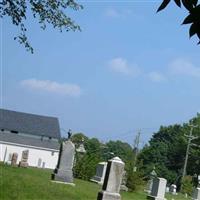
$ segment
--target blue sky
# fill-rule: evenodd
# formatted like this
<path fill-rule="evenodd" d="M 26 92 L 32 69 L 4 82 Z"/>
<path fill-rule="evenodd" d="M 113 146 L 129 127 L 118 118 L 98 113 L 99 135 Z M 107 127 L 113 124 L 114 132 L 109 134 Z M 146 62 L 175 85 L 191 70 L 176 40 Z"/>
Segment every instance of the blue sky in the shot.
<path fill-rule="evenodd" d="M 197 38 L 188 39 L 188 26 L 180 26 L 186 14 L 184 9 L 180 9 L 172 4 L 163 12 L 156 14 L 160 1 L 80 1 L 85 8 L 80 12 L 69 11 L 70 16 L 82 27 L 82 32 L 75 32 L 61 33 L 48 26 L 45 31 L 41 30 L 36 20 L 31 18 L 27 20 L 28 35 L 35 51 L 33 55 L 25 51 L 23 47 L 13 40 L 14 36 L 18 33 L 18 29 L 12 25 L 9 19 L 4 19 L 2 23 L 2 54 L 1 58 L 2 66 L 2 108 L 44 115 L 58 116 L 61 128 L 68 130 L 70 128 L 75 132 L 82 132 L 91 137 L 97 137 L 101 140 L 118 139 L 131 143 L 139 128 L 142 132 L 142 144 L 148 141 L 154 131 L 158 130 L 159 126 L 185 122 L 197 114 L 200 110 L 200 94 L 199 90 L 200 78 L 200 65 L 199 48 L 196 44 Z"/>

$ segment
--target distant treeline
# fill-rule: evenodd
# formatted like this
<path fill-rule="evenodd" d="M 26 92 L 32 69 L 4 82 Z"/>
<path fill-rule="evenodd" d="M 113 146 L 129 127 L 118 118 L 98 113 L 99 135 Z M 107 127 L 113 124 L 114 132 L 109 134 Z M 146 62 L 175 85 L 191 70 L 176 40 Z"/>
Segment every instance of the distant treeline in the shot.
<path fill-rule="evenodd" d="M 153 134 L 148 144 L 145 145 L 143 149 L 140 150 L 136 163 L 134 163 L 134 152 L 132 147 L 128 143 L 117 140 L 118 141 L 110 141 L 106 143 L 102 143 L 96 138 L 89 138 L 82 133 L 77 133 L 72 136 L 72 140 L 78 148 L 84 138 L 84 145 L 86 150 L 86 154 L 76 154 L 76 164 L 74 170 L 74 175 L 78 178 L 88 180 L 95 175 L 95 172 L 98 162 L 106 161 L 115 156 L 120 157 L 125 163 L 128 181 L 127 182 L 127 186 L 134 191 L 138 185 L 142 184 L 144 180 L 148 179 L 150 173 L 154 168 L 158 176 L 166 178 L 169 184 L 170 183 L 180 184 L 180 180 L 184 164 L 187 146 L 189 133 L 191 128 L 189 124 L 197 125 L 199 126 L 193 129 L 193 136 L 199 137 L 191 142 L 197 145 L 191 145 L 187 169 L 187 175 L 193 176 L 195 174 L 200 174 L 200 146 L 200 130 L 200 114 L 196 114 L 198 115 L 192 119 L 187 123 L 181 124 L 177 124 L 165 127 L 166 126 L 161 126 L 158 132 Z M 135 164 L 137 165 L 137 172 L 134 171 Z"/>

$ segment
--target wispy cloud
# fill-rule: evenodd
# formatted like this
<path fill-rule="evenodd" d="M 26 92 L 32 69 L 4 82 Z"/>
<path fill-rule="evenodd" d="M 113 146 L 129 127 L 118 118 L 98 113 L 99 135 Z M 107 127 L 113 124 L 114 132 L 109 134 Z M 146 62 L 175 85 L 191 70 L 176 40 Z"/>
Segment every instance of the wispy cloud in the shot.
<path fill-rule="evenodd" d="M 171 64 L 170 62 L 169 69 L 170 73 L 174 75 L 180 75 L 189 76 L 193 77 L 200 78 L 200 67 L 195 66 L 195 65 L 188 61 L 184 59 L 178 59 L 174 60 Z"/>
<path fill-rule="evenodd" d="M 42 91 L 52 93 L 64 95 L 68 96 L 77 97 L 81 95 L 81 90 L 80 86 L 76 85 L 77 84 L 59 83 L 54 81 L 46 80 L 28 79 L 20 82 L 21 86 L 25 87 L 29 89 Z"/>
<path fill-rule="evenodd" d="M 130 64 L 126 61 L 128 60 L 118 57 L 120 58 L 115 58 L 109 61 L 108 64 L 109 68 L 114 72 L 120 73 L 126 75 L 134 76 L 138 76 L 140 74 L 140 70 L 136 65 Z"/>
<path fill-rule="evenodd" d="M 114 8 L 108 8 L 105 12 L 105 16 L 112 18 L 120 18 L 130 16 L 132 13 L 132 11 L 128 9 L 118 10 Z"/>
<path fill-rule="evenodd" d="M 133 77 L 143 77 L 153 82 L 157 82 L 158 83 L 166 81 L 170 81 L 173 76 L 184 76 L 200 78 L 200 66 L 196 66 L 192 63 L 187 60 L 181 58 L 177 59 L 176 59 L 170 63 L 168 65 L 165 70 L 160 71 L 154 70 L 147 72 L 145 72 L 145 69 L 139 68 L 137 64 L 133 64 L 121 57 L 120 57 L 112 59 L 108 63 L 108 67 L 114 72 Z"/>
<path fill-rule="evenodd" d="M 154 71 L 151 72 L 147 75 L 151 81 L 156 82 L 161 82 L 166 80 L 166 78 L 162 73 Z"/>
<path fill-rule="evenodd" d="M 105 15 L 108 17 L 116 18 L 120 16 L 120 13 L 116 10 L 112 8 L 110 8 L 105 11 Z"/>

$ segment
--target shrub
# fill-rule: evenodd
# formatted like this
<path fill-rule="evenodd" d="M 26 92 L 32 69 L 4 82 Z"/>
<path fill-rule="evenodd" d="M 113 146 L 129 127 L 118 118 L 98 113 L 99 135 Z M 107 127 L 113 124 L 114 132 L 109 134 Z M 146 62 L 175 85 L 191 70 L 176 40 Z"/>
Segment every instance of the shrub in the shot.
<path fill-rule="evenodd" d="M 144 184 L 144 181 L 143 181 L 140 173 L 138 172 L 133 172 L 133 170 L 130 170 L 127 175 L 127 183 L 126 185 L 129 189 L 129 191 L 136 191 L 140 189 Z"/>
<path fill-rule="evenodd" d="M 181 192 L 185 194 L 186 193 L 189 195 L 191 195 L 193 190 L 192 177 L 190 176 L 185 176 L 182 180 L 181 184 L 182 182 Z"/>

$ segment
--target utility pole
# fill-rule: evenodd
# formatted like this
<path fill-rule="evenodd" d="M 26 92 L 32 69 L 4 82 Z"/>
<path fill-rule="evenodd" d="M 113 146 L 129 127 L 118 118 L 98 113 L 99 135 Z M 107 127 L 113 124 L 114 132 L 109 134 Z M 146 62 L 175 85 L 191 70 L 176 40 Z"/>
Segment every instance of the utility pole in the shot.
<path fill-rule="evenodd" d="M 184 166 L 183 170 L 182 179 L 183 179 L 187 172 L 187 167 L 188 159 L 189 155 L 190 147 L 192 144 L 191 145 L 192 140 L 199 138 L 192 135 L 193 133 L 193 129 L 199 126 L 195 125 L 188 125 L 191 127 L 190 132 L 190 134 L 189 135 L 185 135 L 187 138 L 188 136 L 188 143 L 186 153 Z"/>
<path fill-rule="evenodd" d="M 137 157 L 139 152 L 139 148 L 140 140 L 141 130 L 139 130 L 138 133 L 135 138 L 134 141 L 133 149 L 134 153 L 134 164 L 133 162 L 134 166 L 134 169 L 132 170 L 136 171 L 137 169 L 136 170 Z"/>

